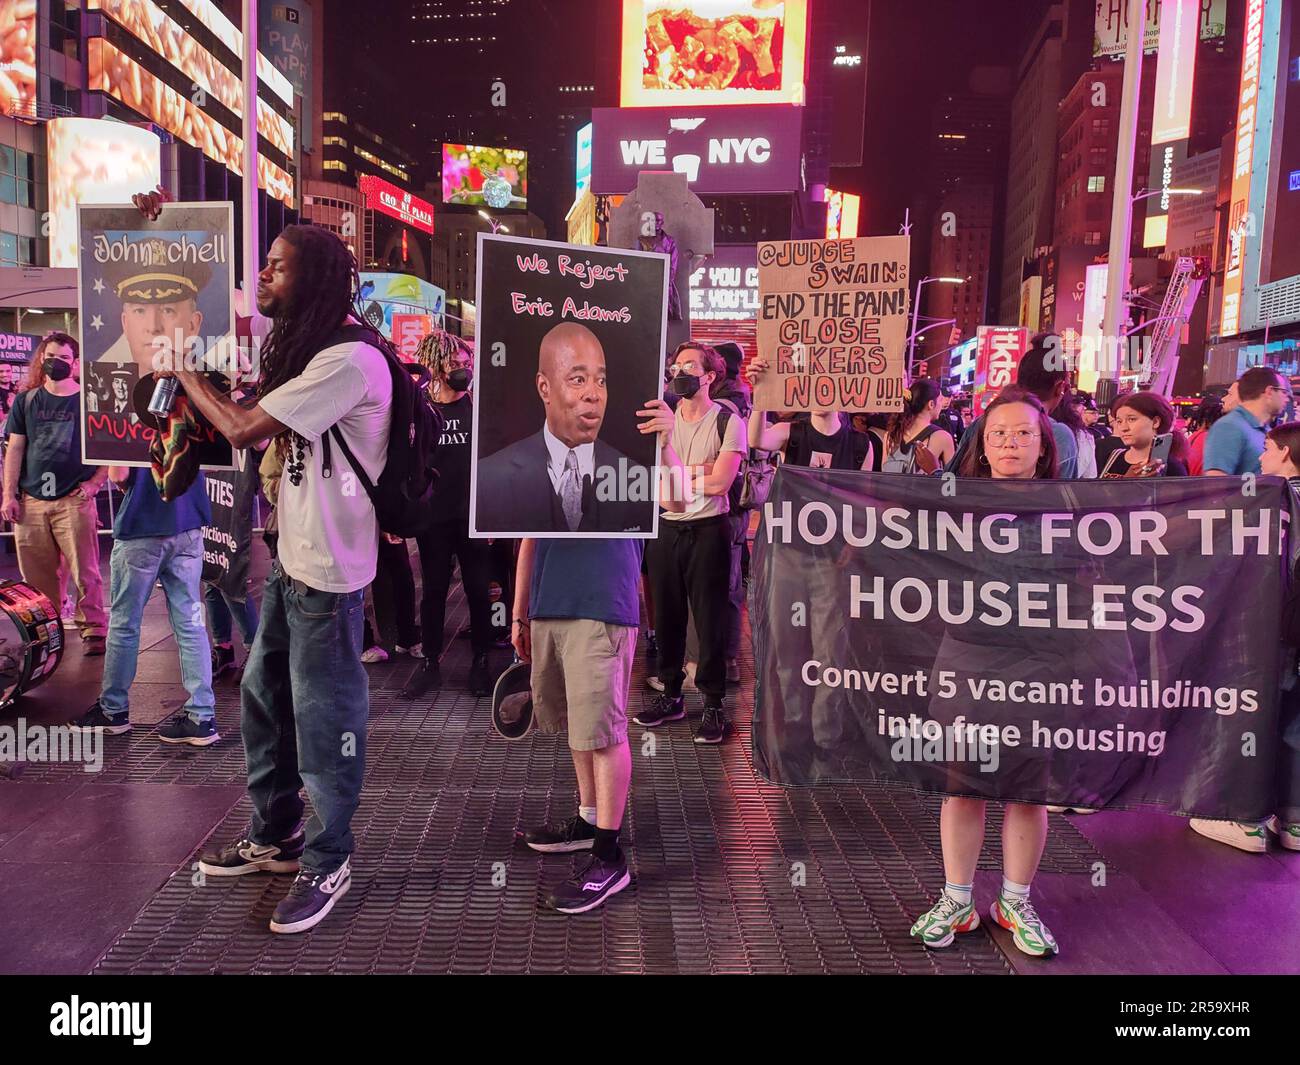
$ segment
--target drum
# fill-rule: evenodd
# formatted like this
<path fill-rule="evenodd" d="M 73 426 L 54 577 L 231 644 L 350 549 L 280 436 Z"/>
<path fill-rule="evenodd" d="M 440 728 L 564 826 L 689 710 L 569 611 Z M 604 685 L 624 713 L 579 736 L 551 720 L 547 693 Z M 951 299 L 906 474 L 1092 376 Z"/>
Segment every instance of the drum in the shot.
<path fill-rule="evenodd" d="M 6 709 L 21 695 L 40 685 L 55 672 L 63 656 L 64 640 L 59 611 L 48 598 L 26 583 L 13 580 L 0 580 L 0 710 Z"/>

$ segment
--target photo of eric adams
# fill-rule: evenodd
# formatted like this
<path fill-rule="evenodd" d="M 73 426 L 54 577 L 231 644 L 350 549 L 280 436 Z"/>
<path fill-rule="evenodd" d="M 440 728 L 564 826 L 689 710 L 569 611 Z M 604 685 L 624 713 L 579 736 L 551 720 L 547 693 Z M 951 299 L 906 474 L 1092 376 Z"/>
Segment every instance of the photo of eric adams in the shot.
<path fill-rule="evenodd" d="M 661 254 L 480 234 L 471 486 L 470 535 L 477 538 L 651 538 L 657 534 L 658 511 L 656 476 L 658 441 L 642 432 L 638 411 L 663 392 L 667 259 Z"/>
<path fill-rule="evenodd" d="M 560 323 L 543 337 L 538 356 L 535 387 L 545 415 L 541 430 L 481 460 L 477 468 L 475 531 L 534 535 L 585 533 L 589 534 L 650 533 L 655 510 L 651 469 L 637 463 L 599 436 L 608 410 L 609 372 L 603 346 L 592 331 L 580 323 Z"/>

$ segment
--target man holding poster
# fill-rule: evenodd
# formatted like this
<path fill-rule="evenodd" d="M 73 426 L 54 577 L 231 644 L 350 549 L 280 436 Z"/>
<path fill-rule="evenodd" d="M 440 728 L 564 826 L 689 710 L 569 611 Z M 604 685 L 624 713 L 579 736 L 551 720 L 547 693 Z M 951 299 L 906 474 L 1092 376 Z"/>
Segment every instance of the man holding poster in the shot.
<path fill-rule="evenodd" d="M 760 305 L 757 326 L 758 349 L 773 368 L 756 389 L 755 408 L 766 410 L 898 411 L 902 407 L 906 370 L 904 359 L 909 293 L 909 236 L 759 243 L 758 264 Z"/>
<path fill-rule="evenodd" d="M 474 397 L 477 432 L 472 467 L 471 536 L 651 538 L 655 532 L 658 510 L 654 498 L 652 472 L 656 459 L 655 441 L 637 432 L 636 413 L 642 399 L 661 392 L 667 292 L 666 257 L 656 254 L 595 248 L 480 234 L 478 288 L 478 369 Z"/>

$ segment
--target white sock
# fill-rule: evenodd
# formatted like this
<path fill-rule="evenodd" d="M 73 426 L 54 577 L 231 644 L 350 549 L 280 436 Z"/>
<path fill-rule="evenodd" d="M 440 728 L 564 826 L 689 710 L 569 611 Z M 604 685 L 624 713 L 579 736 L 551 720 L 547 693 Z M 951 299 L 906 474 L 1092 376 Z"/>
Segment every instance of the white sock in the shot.
<path fill-rule="evenodd" d="M 579 814 L 582 819 L 590 825 L 595 826 L 597 819 L 597 809 L 593 806 L 589 807 L 583 806 L 579 806 Z"/>
<path fill-rule="evenodd" d="M 962 905 L 966 905 L 970 903 L 972 898 L 973 885 L 957 885 L 950 882 L 946 882 L 944 891 L 947 895 Z"/>
<path fill-rule="evenodd" d="M 1028 899 L 1030 892 L 1031 884 L 1019 884 L 1003 876 L 1002 893 L 1011 900 L 1020 899 Z"/>

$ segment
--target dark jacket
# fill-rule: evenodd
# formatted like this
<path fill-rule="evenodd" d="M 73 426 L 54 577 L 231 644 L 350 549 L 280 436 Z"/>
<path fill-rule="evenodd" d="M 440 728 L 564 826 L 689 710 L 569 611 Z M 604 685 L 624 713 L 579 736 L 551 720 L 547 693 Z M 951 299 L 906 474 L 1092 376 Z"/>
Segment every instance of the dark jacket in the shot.
<path fill-rule="evenodd" d="M 554 490 L 547 470 L 548 453 L 542 431 L 482 459 L 478 465 L 475 495 L 477 504 L 474 523 L 475 532 L 508 536 L 524 536 L 536 533 L 569 533 L 561 500 Z M 650 472 L 598 438 L 593 446 L 597 481 L 587 480 L 584 486 L 583 517 L 577 532 L 605 533 L 650 532 L 655 504 Z M 627 485 L 644 492 L 646 499 L 601 499 L 597 490 L 602 470 L 611 470 L 611 486 Z"/>

